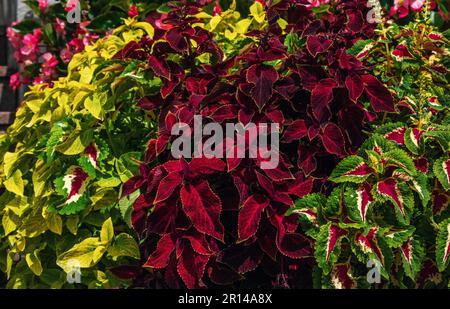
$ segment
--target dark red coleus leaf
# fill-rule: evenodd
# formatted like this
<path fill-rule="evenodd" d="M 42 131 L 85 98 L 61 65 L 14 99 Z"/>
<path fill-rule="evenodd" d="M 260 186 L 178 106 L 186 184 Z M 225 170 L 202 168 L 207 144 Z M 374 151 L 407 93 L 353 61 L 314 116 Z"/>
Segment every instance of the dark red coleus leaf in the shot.
<path fill-rule="evenodd" d="M 377 78 L 372 75 L 363 75 L 361 77 L 364 84 L 364 88 L 366 95 L 370 98 L 371 106 L 375 112 L 395 112 L 395 108 L 393 102 L 393 97 L 389 91 Z"/>
<path fill-rule="evenodd" d="M 285 131 L 283 135 L 283 142 L 287 142 L 288 143 L 293 141 L 298 140 L 306 136 L 307 136 L 307 128 L 305 120 L 302 119 L 294 121 L 292 124 L 291 123 Z"/>
<path fill-rule="evenodd" d="M 176 242 L 176 238 L 171 234 L 166 234 L 159 240 L 156 251 L 151 255 L 143 267 L 149 267 L 159 269 L 164 268 L 168 265 L 170 258 L 171 254 L 175 251 Z"/>
<path fill-rule="evenodd" d="M 330 107 L 330 103 L 333 99 L 333 89 L 338 86 L 335 81 L 331 78 L 327 78 L 320 81 L 315 87 L 311 93 L 311 107 L 314 115 L 317 120 L 322 121 L 327 120 L 331 116 Z"/>
<path fill-rule="evenodd" d="M 347 89 L 349 93 L 349 97 L 352 101 L 356 102 L 362 94 L 364 90 L 364 85 L 362 80 L 359 75 L 353 73 L 353 74 L 348 75 L 345 82 Z"/>
<path fill-rule="evenodd" d="M 269 200 L 261 195 L 252 195 L 245 201 L 239 213 L 238 224 L 238 241 L 241 242 L 246 240 L 255 235 L 257 231 L 260 222 L 261 216 L 262 211 L 269 205 Z"/>
<path fill-rule="evenodd" d="M 341 130 L 336 124 L 332 123 L 328 123 L 324 128 L 321 136 L 322 142 L 327 152 L 341 156 L 345 155 L 345 140 Z"/>
<path fill-rule="evenodd" d="M 222 207 L 220 199 L 211 189 L 207 181 L 201 181 L 198 185 L 186 184 L 182 187 L 180 196 L 184 211 L 190 219 L 197 230 L 213 237 L 219 240 L 223 241 L 224 233 L 224 228 L 220 220 L 220 215 Z"/>
<path fill-rule="evenodd" d="M 333 43 L 333 41 L 325 38 L 326 37 L 320 36 L 312 35 L 307 37 L 307 48 L 309 52 L 314 58 L 318 55 L 316 54 L 322 53 L 326 51 L 330 48 Z"/>
<path fill-rule="evenodd" d="M 246 76 L 247 82 L 254 85 L 250 91 L 250 93 L 260 111 L 271 97 L 273 92 L 273 87 L 274 83 L 278 80 L 278 74 L 276 70 L 271 66 L 255 64 L 250 67 L 247 71 Z"/>

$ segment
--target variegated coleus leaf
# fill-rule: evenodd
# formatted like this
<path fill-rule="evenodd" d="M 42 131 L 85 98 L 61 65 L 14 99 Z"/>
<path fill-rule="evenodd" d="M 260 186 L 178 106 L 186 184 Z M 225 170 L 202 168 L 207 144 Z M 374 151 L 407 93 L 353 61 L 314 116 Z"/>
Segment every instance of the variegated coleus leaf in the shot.
<path fill-rule="evenodd" d="M 414 176 L 418 173 L 417 172 L 415 165 L 413 161 L 406 152 L 400 149 L 394 149 L 384 153 L 381 157 L 381 159 L 385 166 L 392 166 L 397 167 L 402 169 L 410 175 Z"/>
<path fill-rule="evenodd" d="M 334 188 L 324 204 L 323 203 L 321 214 L 328 219 L 333 218 L 339 218 L 342 213 L 343 209 L 343 204 L 342 202 L 344 194 L 342 187 L 338 187 Z"/>
<path fill-rule="evenodd" d="M 405 271 L 406 275 L 415 281 L 418 272 L 420 271 L 424 256 L 425 256 L 425 252 L 421 242 L 413 237 L 409 237 L 407 241 L 403 243 L 400 249 L 403 263 L 403 267 Z"/>
<path fill-rule="evenodd" d="M 450 259 L 450 219 L 447 219 L 439 224 L 439 231 L 437 236 L 436 247 L 436 259 L 439 271 L 444 271 L 448 268 Z"/>
<path fill-rule="evenodd" d="M 353 276 L 351 266 L 349 263 L 339 263 L 334 266 L 334 267 L 330 275 L 330 284 L 333 288 L 338 289 L 353 289 L 357 287 L 357 283 L 354 277 Z"/>
<path fill-rule="evenodd" d="M 450 159 L 448 158 L 441 158 L 437 160 L 436 160 L 433 166 L 433 171 L 435 175 L 438 179 L 439 181 L 442 185 L 445 190 L 450 190 Z"/>
<path fill-rule="evenodd" d="M 374 133 L 365 141 L 358 152 L 359 156 L 365 156 L 367 152 L 368 151 L 372 151 L 380 155 L 394 149 L 398 149 L 398 148 L 395 143 L 386 139 L 383 135 L 376 133 Z"/>
<path fill-rule="evenodd" d="M 361 183 L 365 181 L 372 173 L 372 169 L 365 163 L 364 159 L 358 156 L 349 156 L 340 162 L 334 170 L 330 176 L 330 180 L 337 183 L 350 182 L 357 183 Z"/>
<path fill-rule="evenodd" d="M 349 54 L 353 55 L 360 60 L 364 58 L 368 55 L 375 45 L 374 41 L 372 40 L 358 40 L 352 47 L 347 50 L 347 54 Z"/>
<path fill-rule="evenodd" d="M 410 151 L 414 154 L 419 154 L 419 148 L 421 145 L 421 138 L 425 131 L 417 129 L 418 128 L 408 128 L 405 133 L 404 137 L 405 145 L 408 149 Z"/>
<path fill-rule="evenodd" d="M 83 170 L 87 172 L 91 178 L 96 178 L 96 170 L 100 169 L 104 160 L 106 159 L 109 153 L 108 145 L 101 139 L 97 139 L 97 141 L 93 143 L 86 147 L 84 152 L 82 156 L 78 160 L 79 165 L 83 168 Z"/>
<path fill-rule="evenodd" d="M 390 201 L 394 206 L 396 216 L 400 223 L 405 224 L 409 224 L 410 214 L 414 208 L 414 198 L 412 193 L 406 184 L 397 180 L 393 178 L 388 178 L 378 182 L 375 188 L 374 192 L 377 200 L 384 201 Z"/>
<path fill-rule="evenodd" d="M 333 268 L 334 264 L 338 261 L 341 249 L 341 244 L 342 238 L 348 234 L 347 230 L 342 229 L 338 226 L 330 222 L 328 224 L 321 226 L 320 230 L 317 236 L 315 247 L 315 256 L 318 263 L 319 267 L 323 270 L 324 274 L 329 274 Z"/>
<path fill-rule="evenodd" d="M 404 136 L 406 129 L 404 124 L 402 123 L 390 123 L 382 126 L 375 131 L 375 133 L 379 134 L 385 138 L 386 139 L 395 143 L 399 145 L 404 145 Z"/>
<path fill-rule="evenodd" d="M 78 213 L 86 207 L 88 203 L 88 199 L 85 193 L 87 185 L 89 182 L 89 176 L 81 167 L 77 166 L 71 166 L 66 172 L 64 176 L 57 178 L 54 183 L 56 191 L 59 195 L 63 196 L 65 201 L 62 205 L 57 206 L 59 214 L 68 215 Z"/>
<path fill-rule="evenodd" d="M 346 190 L 345 199 L 345 203 L 348 214 L 351 219 L 356 221 L 360 223 L 366 223 L 369 207 L 373 202 L 374 200 L 371 192 L 372 188 L 369 183 L 365 183 L 356 188 L 352 187 L 348 187 Z"/>
<path fill-rule="evenodd" d="M 428 205 L 431 195 L 427 176 L 423 174 L 418 174 L 414 177 L 409 175 L 403 170 L 398 169 L 392 173 L 392 177 L 398 180 L 408 184 L 412 190 L 416 192 L 420 198 L 424 207 Z"/>
<path fill-rule="evenodd" d="M 450 130 L 447 129 L 449 128 L 443 127 L 435 127 L 431 129 L 428 129 L 423 135 L 424 137 L 428 139 L 429 138 L 434 140 L 438 142 L 444 152 L 449 152 L 450 150 Z"/>
<path fill-rule="evenodd" d="M 387 244 L 390 248 L 399 248 L 412 236 L 415 231 L 415 227 L 411 226 L 409 226 L 403 229 L 386 229 L 388 230 L 382 232 L 383 237 Z"/>
<path fill-rule="evenodd" d="M 322 195 L 316 193 L 307 195 L 296 201 L 295 205 L 286 212 L 286 217 L 294 214 L 298 215 L 299 221 L 302 227 L 304 232 L 310 237 L 314 237 L 313 234 L 317 232 L 317 228 L 319 224 L 319 211 L 323 206 L 326 202 L 326 198 Z"/>
<path fill-rule="evenodd" d="M 380 228 L 376 226 L 368 228 L 368 229 L 365 233 L 361 232 L 357 232 L 355 235 L 355 241 L 352 245 L 352 249 L 354 253 L 360 262 L 365 263 L 370 259 L 375 260 L 379 262 L 381 267 L 380 271 L 382 276 L 387 279 L 389 278 L 388 270 L 392 262 L 392 251 L 384 240 L 383 237 L 379 237 Z"/>

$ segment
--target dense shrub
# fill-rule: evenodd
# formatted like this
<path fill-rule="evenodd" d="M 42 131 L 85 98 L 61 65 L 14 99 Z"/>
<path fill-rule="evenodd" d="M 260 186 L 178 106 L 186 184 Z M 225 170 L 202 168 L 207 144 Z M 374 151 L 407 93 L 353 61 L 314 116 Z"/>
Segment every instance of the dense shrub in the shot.
<path fill-rule="evenodd" d="M 250 23 L 254 30 L 247 33 L 248 41 L 225 34 L 223 40 L 237 39 L 244 46 L 237 57 L 225 57 L 220 47 L 198 19 L 199 6 L 184 1 L 179 4 L 169 4 L 170 10 L 159 28 L 157 22 L 162 16 L 155 15 L 152 22 L 157 28 L 154 39 L 129 44 L 121 53 L 121 59 L 137 58 L 146 63 L 163 82 L 160 94 L 141 99 L 140 106 L 150 111 L 159 113 L 159 130 L 157 138 L 150 140 L 141 173 L 126 184 L 124 194 L 140 190 L 140 195 L 135 203 L 132 217 L 133 225 L 141 238 L 143 256 L 148 258 L 144 266 L 154 271 L 152 279 L 145 278 L 147 284 L 174 287 L 185 286 L 189 288 L 231 284 L 235 282 L 237 286 L 283 286 L 300 287 L 310 285 L 308 276 L 291 275 L 291 269 L 301 269 L 298 274 L 309 272 L 306 261 L 311 254 L 310 240 L 298 232 L 295 222 L 284 217 L 284 213 L 292 203 L 292 197 L 300 197 L 314 190 L 326 192 L 329 187 L 324 181 L 340 158 L 357 149 L 363 141 L 362 130 L 367 120 L 366 112 L 395 112 L 392 97 L 380 81 L 368 72 L 357 58 L 344 52 L 359 39 L 372 37 L 374 26 L 366 23 L 363 14 L 368 10 L 363 2 L 337 2 L 317 12 L 303 5 L 281 0 L 265 9 L 258 1 L 250 9 Z M 279 123 L 283 134 L 281 146 L 280 163 L 275 169 L 261 169 L 262 159 L 217 159 L 195 158 L 190 161 L 172 158 L 169 147 L 175 137 L 169 134 L 175 123 L 182 122 L 194 128 L 193 116 L 197 114 L 217 123 Z M 209 63 L 201 63 L 205 53 L 209 54 Z"/>
<path fill-rule="evenodd" d="M 300 215 L 306 233 L 316 239 L 315 256 L 318 263 L 318 287 L 366 287 L 367 262 L 371 259 L 381 262 L 382 286 L 406 288 L 447 287 L 449 275 L 450 226 L 449 215 L 450 148 L 449 83 L 449 40 L 429 23 L 429 10 L 415 15 L 415 21 L 401 27 L 396 24 L 388 26 L 381 24 L 374 39 L 360 42 L 350 52 L 359 54 L 389 88 L 395 97 L 397 113 L 383 116 L 373 122 L 373 133 L 356 154 L 348 157 L 341 162 L 331 175 L 330 180 L 339 184 L 327 199 L 317 194 L 310 195 L 298 201 L 292 211 Z"/>
<path fill-rule="evenodd" d="M 0 196 L 0 208 L 2 213 L 1 244 L 1 268 L 9 277 L 8 287 L 63 287 L 67 282 L 63 269 L 70 273 L 71 267 L 89 268 L 89 272 L 83 270 L 83 284 L 93 287 L 100 286 L 110 287 L 117 284 L 106 271 L 109 267 L 122 264 L 128 257 L 139 259 L 137 244 L 131 235 L 128 207 L 130 202 L 127 198 L 119 202 L 121 184 L 137 172 L 145 140 L 154 130 L 154 122 L 135 105 L 135 100 L 158 89 L 160 81 L 151 78 L 135 77 L 134 72 L 141 70 L 133 62 L 120 64 L 113 61 L 111 57 L 130 41 L 154 34 L 150 24 L 128 20 L 125 25 L 117 29 L 106 39 L 99 40 L 83 52 L 74 56 L 68 67 L 68 76 L 53 82 L 52 88 L 36 84 L 26 95 L 23 105 L 17 112 L 17 119 L 0 141 L 1 157 L 0 182 L 4 188 Z M 70 265 L 76 258 L 79 265 Z"/>
<path fill-rule="evenodd" d="M 31 88 L 13 126 L 0 139 L 0 209 L 2 218 L 0 264 L 8 279 L 7 287 L 72 287 L 65 276 L 78 266 L 82 269 L 82 282 L 77 287 L 102 288 L 117 287 L 178 288 L 235 287 L 240 288 L 369 287 L 367 261 L 380 261 L 382 282 L 374 287 L 443 287 L 448 285 L 449 193 L 448 32 L 439 32 L 429 14 L 444 13 L 439 1 L 425 1 L 405 15 L 398 2 L 380 1 L 240 1 L 182 0 L 167 3 L 147 12 L 139 2 L 140 13 L 103 39 L 97 41 L 72 58 L 65 77 Z M 281 143 L 269 150 L 279 151 L 279 164 L 268 169 L 266 153 L 252 153 L 249 145 L 268 136 L 264 130 L 245 136 L 247 157 L 240 160 L 229 156 L 239 149 L 226 136 L 209 146 L 217 152 L 215 158 L 199 153 L 196 131 L 214 123 L 225 129 L 229 124 L 254 125 L 261 129 L 268 123 L 278 123 Z M 174 156 L 171 151 L 179 136 L 171 133 L 182 122 L 187 141 L 184 157 Z M 390 4 L 397 7 L 390 14 L 395 21 L 383 19 Z M 196 116 L 202 116 L 202 123 L 197 128 Z"/>

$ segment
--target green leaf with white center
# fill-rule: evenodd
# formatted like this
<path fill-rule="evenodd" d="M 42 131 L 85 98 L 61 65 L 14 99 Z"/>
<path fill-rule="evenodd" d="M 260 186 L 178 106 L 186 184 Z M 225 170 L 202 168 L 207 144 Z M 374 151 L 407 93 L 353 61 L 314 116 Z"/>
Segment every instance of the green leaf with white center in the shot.
<path fill-rule="evenodd" d="M 418 240 L 411 237 L 400 247 L 400 249 L 403 263 L 403 267 L 407 276 L 411 278 L 414 282 L 418 273 L 421 269 L 422 262 L 425 255 L 425 251 L 421 244 L 422 243 Z"/>
<path fill-rule="evenodd" d="M 443 271 L 447 270 L 449 265 L 450 259 L 450 219 L 447 219 L 439 224 L 439 229 L 437 237 L 436 246 L 436 259 L 439 271 Z"/>
<path fill-rule="evenodd" d="M 349 156 L 340 162 L 331 174 L 329 179 L 334 182 L 339 183 L 347 182 L 360 183 L 364 182 L 371 174 L 372 170 L 365 162 L 364 159 L 358 156 Z"/>
<path fill-rule="evenodd" d="M 390 248 L 398 248 L 400 247 L 412 236 L 416 229 L 412 226 L 410 226 L 403 229 L 390 229 L 384 232 L 383 233 L 383 237 L 387 244 Z"/>
<path fill-rule="evenodd" d="M 333 268 L 334 265 L 338 260 L 341 250 L 341 242 L 343 238 L 348 232 L 335 225 L 330 222 L 328 224 L 321 226 L 320 231 L 317 236 L 315 247 L 315 256 L 319 266 L 325 274 L 329 274 Z"/>
<path fill-rule="evenodd" d="M 447 157 L 446 157 L 436 160 L 433 166 L 433 171 L 435 175 L 446 191 L 450 190 L 450 159 Z"/>
<path fill-rule="evenodd" d="M 371 186 L 367 183 L 365 183 L 356 188 L 351 187 L 347 187 L 344 199 L 345 199 L 345 203 L 348 214 L 351 219 L 357 222 L 365 224 L 367 221 L 367 217 L 369 213 L 369 207 L 373 202 L 373 197 L 371 191 Z"/>

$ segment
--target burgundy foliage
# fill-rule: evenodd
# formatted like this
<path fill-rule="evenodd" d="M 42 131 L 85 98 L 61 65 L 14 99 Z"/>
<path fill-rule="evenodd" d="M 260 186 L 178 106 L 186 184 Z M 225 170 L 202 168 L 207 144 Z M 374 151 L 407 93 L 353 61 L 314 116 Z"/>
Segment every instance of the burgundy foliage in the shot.
<path fill-rule="evenodd" d="M 305 276 L 300 280 L 291 270 L 301 273 L 309 271 L 311 254 L 310 239 L 298 232 L 296 218 L 283 216 L 295 199 L 314 191 L 326 191 L 330 189 L 327 177 L 341 157 L 354 153 L 363 140 L 363 132 L 369 111 L 394 112 L 392 98 L 388 90 L 364 68 L 360 61 L 345 52 L 357 40 L 371 35 L 373 26 L 366 24 L 363 17 L 367 9 L 365 1 L 337 1 L 336 8 L 342 14 L 327 14 L 319 18 L 300 2 L 286 0 L 266 9 L 270 26 L 266 32 L 254 31 L 248 34 L 256 40 L 238 57 L 225 60 L 221 49 L 206 30 L 191 26 L 197 22 L 193 16 L 201 5 L 181 1 L 181 5 L 169 4 L 171 11 L 163 21 L 164 27 L 158 28 L 155 21 L 161 18 L 158 14 L 148 17 L 157 30 L 153 40 L 145 39 L 138 43 L 131 43 L 117 55 L 117 59 L 132 58 L 147 62 L 148 68 L 163 81 L 160 93 L 141 99 L 140 106 L 146 110 L 159 112 L 159 135 L 149 141 L 145 164 L 140 167 L 140 175 L 131 179 L 125 186 L 124 196 L 140 189 L 141 194 L 133 206 L 132 224 L 141 237 L 145 271 L 136 274 L 136 285 L 197 288 L 234 284 L 240 287 L 301 287 L 310 285 Z M 220 159 L 216 158 L 174 159 L 170 153 L 170 144 L 176 137 L 169 134 L 177 121 L 193 126 L 194 114 L 218 123 L 279 123 L 281 129 L 280 164 L 274 169 L 261 169 L 262 159 Z M 284 43 L 285 38 L 276 21 L 280 16 L 289 22 L 287 33 L 291 30 L 301 38 L 306 38 L 305 43 L 290 55 Z M 211 53 L 213 62 L 199 66 L 194 58 L 206 52 Z M 134 270 L 120 269 L 115 272 L 130 275 Z M 181 59 L 175 63 L 173 55 Z M 194 48 L 190 40 L 197 42 Z M 318 166 L 318 160 L 325 163 Z"/>

